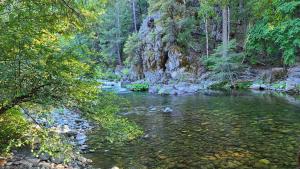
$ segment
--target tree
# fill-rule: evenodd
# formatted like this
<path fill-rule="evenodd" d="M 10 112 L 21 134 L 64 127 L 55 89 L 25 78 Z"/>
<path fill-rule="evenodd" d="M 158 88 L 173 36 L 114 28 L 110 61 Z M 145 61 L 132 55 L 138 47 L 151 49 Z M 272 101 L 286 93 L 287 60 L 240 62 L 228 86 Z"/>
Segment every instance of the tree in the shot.
<path fill-rule="evenodd" d="M 129 35 L 132 31 L 132 17 L 131 13 L 132 9 L 130 4 L 127 3 L 127 1 L 120 1 L 116 0 L 114 1 L 110 1 L 106 8 L 105 14 L 98 18 L 99 27 L 97 27 L 95 31 L 99 34 L 97 41 L 99 41 L 99 47 L 101 51 L 103 57 L 107 58 L 110 66 L 123 65 L 124 60 L 122 51 L 125 41 Z"/>
<path fill-rule="evenodd" d="M 263 62 L 272 63 L 282 57 L 282 63 L 286 65 L 291 65 L 295 63 L 296 59 L 297 53 L 299 53 L 300 43 L 300 21 L 299 16 L 300 2 L 292 0 L 288 1 L 281 0 L 271 1 L 263 0 L 265 1 L 255 1 L 250 3 L 250 6 L 252 6 L 252 21 L 253 25 L 249 32 L 249 35 L 247 43 L 247 52 L 253 62 Z"/>
<path fill-rule="evenodd" d="M 229 8 L 227 4 L 225 3 L 223 4 L 222 5 L 222 34 L 223 50 L 223 57 L 226 57 L 228 53 L 228 49 L 229 35 Z"/>
<path fill-rule="evenodd" d="M 163 42 L 165 42 L 167 46 L 176 46 L 181 47 L 182 51 L 186 51 L 193 46 L 194 39 L 192 36 L 192 32 L 195 32 L 196 27 L 194 27 L 196 20 L 195 14 L 199 12 L 197 8 L 199 6 L 198 1 L 192 0 L 181 1 L 165 0 L 150 0 L 149 2 L 150 8 L 149 6 L 151 12 L 158 11 L 161 13 L 161 17 L 158 22 L 163 28 Z"/>
<path fill-rule="evenodd" d="M 200 6 L 199 15 L 204 18 L 205 28 L 206 45 L 206 55 L 208 58 L 209 54 L 209 42 L 208 25 L 209 23 L 208 22 L 209 18 L 213 16 L 214 15 L 214 11 L 213 6 L 214 5 L 213 1 L 205 0 L 204 1 L 200 1 Z"/>
<path fill-rule="evenodd" d="M 83 0 L 69 1 L 59 0 L 57 1 L 47 0 L 21 1 L 7 0 L 1 2 L 0 11 L 0 57 L 0 113 L 1 119 L 6 117 L 7 113 L 20 114 L 21 108 L 34 110 L 40 107 L 46 110 L 50 107 L 59 107 L 76 108 L 82 111 L 83 115 L 87 116 L 102 124 L 105 124 L 104 128 L 111 130 L 116 129 L 116 123 L 120 131 L 123 139 L 131 139 L 141 131 L 133 126 L 125 119 L 120 118 L 115 114 L 118 109 L 116 102 L 117 98 L 111 95 L 102 92 L 99 88 L 99 73 L 103 68 L 96 65 L 92 57 L 95 53 L 90 46 L 81 42 L 81 37 L 89 37 L 85 34 L 88 33 L 95 20 L 101 16 L 104 6 L 104 1 L 94 0 L 87 1 Z M 127 132 L 136 132 L 133 135 Z"/>
<path fill-rule="evenodd" d="M 132 9 L 133 17 L 134 31 L 137 32 L 137 24 L 136 9 L 136 1 L 134 0 L 132 0 Z"/>

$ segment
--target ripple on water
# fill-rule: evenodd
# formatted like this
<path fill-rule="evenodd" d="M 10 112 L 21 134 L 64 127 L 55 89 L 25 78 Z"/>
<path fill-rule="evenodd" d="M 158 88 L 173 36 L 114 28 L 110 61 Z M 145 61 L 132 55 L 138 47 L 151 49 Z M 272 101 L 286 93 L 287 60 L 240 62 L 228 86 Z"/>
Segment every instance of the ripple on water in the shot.
<path fill-rule="evenodd" d="M 265 168 L 280 169 L 287 169 L 296 168 L 297 165 L 296 158 L 299 147 L 300 125 L 300 103 L 294 100 L 289 96 L 276 96 L 264 93 L 236 92 L 233 94 L 224 94 L 218 93 L 218 96 L 203 94 L 175 97 L 177 96 L 159 96 L 144 94 L 131 93 L 123 96 L 132 101 L 132 108 L 127 109 L 129 113 L 122 114 L 130 119 L 138 123 L 145 131 L 145 136 L 141 139 L 135 141 L 124 145 L 103 145 L 108 152 L 101 149 L 92 154 L 86 155 L 95 162 L 95 167 L 108 168 L 115 166 L 122 168 L 197 168 L 206 169 L 220 168 L 261 169 Z M 163 113 L 163 110 L 168 107 L 174 111 L 168 113 Z"/>

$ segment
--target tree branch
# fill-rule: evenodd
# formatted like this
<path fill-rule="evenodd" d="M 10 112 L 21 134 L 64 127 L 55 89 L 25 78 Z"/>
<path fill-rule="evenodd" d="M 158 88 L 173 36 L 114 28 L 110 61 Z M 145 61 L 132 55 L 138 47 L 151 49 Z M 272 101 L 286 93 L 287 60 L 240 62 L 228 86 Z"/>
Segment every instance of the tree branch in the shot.
<path fill-rule="evenodd" d="M 64 0 L 61 0 L 64 5 L 72 11 L 72 12 L 76 14 L 76 16 L 82 19 L 84 19 L 84 18 L 81 14 L 81 13 L 77 11 L 72 7 L 69 5 L 69 3 Z"/>
<path fill-rule="evenodd" d="M 10 109 L 17 105 L 21 105 L 20 104 L 25 102 L 33 98 L 37 93 L 38 92 L 44 87 L 49 85 L 50 84 L 47 84 L 43 85 L 33 88 L 29 93 L 16 97 L 9 103 L 4 106 L 3 105 L 0 109 L 0 115 L 3 114 Z"/>

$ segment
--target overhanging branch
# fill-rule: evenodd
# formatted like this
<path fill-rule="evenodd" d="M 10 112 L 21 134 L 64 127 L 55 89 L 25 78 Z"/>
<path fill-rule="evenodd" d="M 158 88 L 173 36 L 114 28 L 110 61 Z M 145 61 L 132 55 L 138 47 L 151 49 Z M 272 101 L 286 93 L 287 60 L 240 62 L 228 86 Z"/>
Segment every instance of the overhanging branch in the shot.
<path fill-rule="evenodd" d="M 0 108 L 0 115 L 5 113 L 7 111 L 15 106 L 20 105 L 20 104 L 30 100 L 31 99 L 44 87 L 49 85 L 50 84 L 46 84 L 44 85 L 43 85 L 33 88 L 29 93 L 16 97 L 9 103 L 5 105 Z"/>
<path fill-rule="evenodd" d="M 82 19 L 84 18 L 83 15 L 71 6 L 70 5 L 69 3 L 64 0 L 61 0 L 64 5 L 65 6 L 70 9 L 73 13 L 75 13 L 76 16 Z"/>

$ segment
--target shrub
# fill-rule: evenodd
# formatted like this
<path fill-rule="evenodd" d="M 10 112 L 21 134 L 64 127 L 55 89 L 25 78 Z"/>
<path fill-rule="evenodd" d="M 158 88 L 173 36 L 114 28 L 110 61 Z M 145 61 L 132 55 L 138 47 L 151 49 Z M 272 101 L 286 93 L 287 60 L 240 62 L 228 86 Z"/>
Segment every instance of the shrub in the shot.
<path fill-rule="evenodd" d="M 12 141 L 20 138 L 26 134 L 28 132 L 29 124 L 24 118 L 21 113 L 17 110 L 12 110 L 0 116 L 0 154 L 4 153 L 8 147 L 8 146 Z"/>
<path fill-rule="evenodd" d="M 238 82 L 235 86 L 236 89 L 246 89 L 250 88 L 250 86 L 254 83 L 251 81 L 246 81 L 244 82 Z"/>
<path fill-rule="evenodd" d="M 229 82 L 232 86 L 234 81 L 238 78 L 239 73 L 243 71 L 244 67 L 243 63 L 244 55 L 243 53 L 236 53 L 235 50 L 236 46 L 236 42 L 237 41 L 233 40 L 229 43 L 228 51 L 228 55 L 227 57 L 223 57 L 222 55 L 222 51 L 223 49 L 222 45 L 217 48 L 213 54 L 208 57 L 203 58 L 202 61 L 205 67 L 209 70 L 214 72 L 214 76 L 216 80 L 225 81 Z"/>
<path fill-rule="evenodd" d="M 138 83 L 136 84 L 131 84 L 126 86 L 129 90 L 136 91 L 148 91 L 149 87 L 149 84 L 145 83 Z"/>
<path fill-rule="evenodd" d="M 286 87 L 286 83 L 284 82 L 277 82 L 279 83 L 275 83 L 271 86 L 275 89 L 285 89 Z"/>
<path fill-rule="evenodd" d="M 29 147 L 35 156 L 42 154 L 49 154 L 50 156 L 55 158 L 60 156 L 62 151 L 64 154 L 64 158 L 65 162 L 69 162 L 72 158 L 73 152 L 73 147 L 68 143 L 66 139 L 59 135 L 58 134 L 49 132 L 48 129 L 42 128 L 27 121 L 23 114 L 17 109 L 12 109 L 0 116 L 0 155 L 8 155 L 14 149 L 24 147 Z"/>

